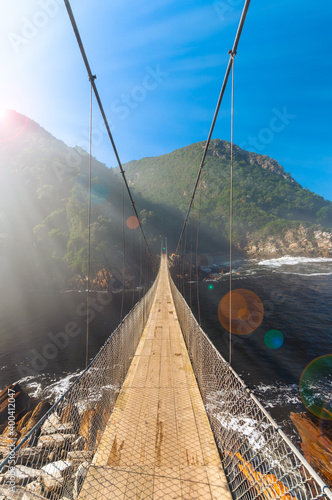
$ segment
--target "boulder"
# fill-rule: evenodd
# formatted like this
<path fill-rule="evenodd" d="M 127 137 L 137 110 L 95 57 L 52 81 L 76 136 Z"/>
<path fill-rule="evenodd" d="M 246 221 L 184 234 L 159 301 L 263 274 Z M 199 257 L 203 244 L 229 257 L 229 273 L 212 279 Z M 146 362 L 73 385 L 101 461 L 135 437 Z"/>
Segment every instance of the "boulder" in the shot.
<path fill-rule="evenodd" d="M 57 461 L 42 467 L 43 477 L 43 487 L 45 491 L 48 495 L 62 489 L 65 484 L 67 478 L 73 471 L 73 467 L 71 463 L 66 461 Z"/>
<path fill-rule="evenodd" d="M 43 475 L 43 472 L 37 469 L 36 469 L 22 465 L 18 465 L 8 470 L 5 474 L 1 475 L 0 480 L 0 485 L 8 482 L 15 478 L 15 485 L 20 485 L 24 484 L 25 485 L 39 478 Z"/>
<path fill-rule="evenodd" d="M 72 443 L 71 448 L 72 450 L 77 451 L 84 450 L 86 444 L 86 440 L 84 436 L 80 436 Z"/>
<path fill-rule="evenodd" d="M 75 434 L 49 434 L 40 436 L 37 447 L 52 450 L 54 451 L 56 448 L 65 447 L 69 445 L 77 439 Z"/>
<path fill-rule="evenodd" d="M 61 423 L 60 417 L 54 412 L 45 420 L 41 428 L 41 435 L 44 435 L 53 434 L 57 432 L 57 427 L 62 424 Z"/>
<path fill-rule="evenodd" d="M 57 433 L 64 434 L 74 434 L 74 428 L 72 423 L 67 423 L 61 424 L 61 423 L 56 426 L 53 427 L 53 426 L 46 429 L 42 429 L 41 435 L 48 435 Z"/>
<path fill-rule="evenodd" d="M 20 486 L 15 486 L 15 487 L 14 491 L 11 487 L 7 486 L 5 486 L 0 488 L 0 500 L 8 499 L 13 500 L 36 500 L 36 496 L 33 494 L 28 494 L 25 488 L 21 488 Z M 46 498 L 40 496 L 39 495 L 38 499 L 42 498 Z"/>
<path fill-rule="evenodd" d="M 79 412 L 76 406 L 71 404 L 68 404 L 62 411 L 60 415 L 60 419 L 61 423 L 65 424 L 66 423 L 72 423 L 74 430 L 75 433 L 78 433 L 80 425 L 80 417 Z"/>
<path fill-rule="evenodd" d="M 84 481 L 87 475 L 89 467 L 89 462 L 85 462 L 81 463 L 77 470 L 75 474 L 75 479 L 73 491 L 73 499 L 76 500 L 78 499 Z"/>
<path fill-rule="evenodd" d="M 26 447 L 28 448 L 21 449 L 18 453 L 18 458 L 19 462 L 23 465 L 29 465 L 31 466 L 36 464 L 40 466 L 41 465 L 48 460 L 45 452 L 46 451 L 41 448 L 35 447 Z"/>
<path fill-rule="evenodd" d="M 96 413 L 94 409 L 88 409 L 83 412 L 79 433 L 83 437 L 84 437 L 86 442 L 85 447 L 86 450 L 92 449 L 94 445 L 96 437 L 96 429 L 94 425 L 95 423 L 95 415 Z"/>
<path fill-rule="evenodd" d="M 22 430 L 21 434 L 25 434 L 31 430 L 47 412 L 51 407 L 50 403 L 49 403 L 45 401 L 40 401 L 37 405 L 33 411 L 31 416 L 28 421 L 26 425 Z"/>
<path fill-rule="evenodd" d="M 39 479 L 28 484 L 26 487 L 27 490 L 35 495 L 39 495 L 39 496 L 43 495 L 44 491 L 43 484 L 41 479 Z"/>
<path fill-rule="evenodd" d="M 16 426 L 16 430 L 20 432 L 21 434 L 22 429 L 26 426 L 29 420 L 32 415 L 32 411 L 29 411 L 20 419 Z"/>
<path fill-rule="evenodd" d="M 0 393 L 0 434 L 4 431 L 7 426 L 8 422 L 8 394 L 10 393 L 15 400 L 14 407 L 15 405 L 15 417 L 16 423 L 28 412 L 36 405 L 36 400 L 32 399 L 27 395 L 25 393 L 19 384 L 12 384 L 3 389 Z"/>
<path fill-rule="evenodd" d="M 79 464 L 83 462 L 90 462 L 92 459 L 92 453 L 88 451 L 69 451 L 67 455 L 68 461 L 69 461 L 75 465 L 75 464 Z"/>
<path fill-rule="evenodd" d="M 13 444 L 13 440 L 8 436 L 0 436 L 0 458 L 5 458 L 8 454 L 10 451 L 9 447 Z"/>

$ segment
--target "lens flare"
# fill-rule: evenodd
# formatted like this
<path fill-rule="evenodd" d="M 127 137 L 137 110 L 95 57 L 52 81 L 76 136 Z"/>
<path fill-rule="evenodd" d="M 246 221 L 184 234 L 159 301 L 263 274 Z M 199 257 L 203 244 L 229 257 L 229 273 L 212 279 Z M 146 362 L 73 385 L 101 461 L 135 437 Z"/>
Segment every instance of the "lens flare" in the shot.
<path fill-rule="evenodd" d="M 321 444 L 323 448 L 323 452 L 327 460 L 330 461 L 331 449 L 331 440 L 327 437 L 325 433 L 325 429 L 324 429 L 327 418 L 321 418 Z M 332 393 L 331 391 L 324 406 L 324 414 L 327 413 L 331 418 L 328 420 L 332 420 L 332 413 L 331 414 L 332 406 Z"/>
<path fill-rule="evenodd" d="M 210 284 L 209 283 L 208 288 L 209 290 L 213 290 L 214 289 L 214 285 Z"/>
<path fill-rule="evenodd" d="M 280 331 L 275 329 L 271 329 L 266 333 L 264 337 L 264 341 L 267 347 L 271 349 L 277 349 L 281 347 L 284 343 L 284 335 Z"/>
<path fill-rule="evenodd" d="M 218 317 L 220 322 L 225 329 L 236 335 L 245 335 L 250 333 L 257 329 L 261 323 L 263 318 L 264 312 L 263 304 L 257 295 L 252 291 L 244 289 L 236 289 L 231 292 L 228 292 L 221 300 L 218 307 Z"/>
<path fill-rule="evenodd" d="M 7 111 L 8 111 L 6 107 L 0 105 L 0 119 L 1 121 L 5 119 L 7 115 Z"/>
<path fill-rule="evenodd" d="M 331 391 L 332 377 L 332 354 L 328 354 L 319 357 L 310 362 L 302 373 L 299 386 L 302 402 L 311 413 L 320 418 L 326 420 L 332 420 L 332 403 L 330 391 Z"/>
<path fill-rule="evenodd" d="M 0 102 L 1 111 L 0 128 L 0 143 L 10 142 L 10 141 L 14 140 L 24 132 L 30 120 L 28 117 L 30 114 L 28 108 L 27 102 L 23 94 L 17 89 L 11 86 L 4 84 L 1 91 Z M 13 111 L 18 108 L 20 112 Z"/>
<path fill-rule="evenodd" d="M 126 223 L 128 228 L 133 230 L 137 228 L 139 226 L 139 222 L 138 218 L 134 216 L 130 216 L 127 220 Z"/>

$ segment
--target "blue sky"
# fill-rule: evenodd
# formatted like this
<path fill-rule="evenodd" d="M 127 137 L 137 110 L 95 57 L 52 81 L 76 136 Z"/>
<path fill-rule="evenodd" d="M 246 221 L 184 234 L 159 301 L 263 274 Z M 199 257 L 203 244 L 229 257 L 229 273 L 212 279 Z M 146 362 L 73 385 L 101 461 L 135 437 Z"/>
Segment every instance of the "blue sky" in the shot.
<path fill-rule="evenodd" d="M 188 1 L 161 0 L 157 2 L 124 0 L 120 2 L 72 0 L 71 3 L 93 72 L 98 76 L 96 82 L 122 161 L 163 154 L 198 141 L 206 140 L 228 59 L 227 52 L 232 46 L 244 0 Z M 236 58 L 235 75 L 235 107 L 234 140 L 239 146 L 273 157 L 304 187 L 332 200 L 332 162 L 331 141 L 332 81 L 331 34 L 332 5 L 330 0 L 322 0 L 318 3 L 307 0 L 252 0 Z M 89 83 L 64 4 L 59 0 L 17 0 L 3 5 L 0 23 L 0 53 L 2 68 L 0 107 L 9 107 L 29 116 L 58 138 L 70 145 L 86 147 L 89 119 Z M 93 155 L 109 166 L 117 165 L 95 105 Z M 227 90 L 213 137 L 230 140 L 230 94 Z"/>

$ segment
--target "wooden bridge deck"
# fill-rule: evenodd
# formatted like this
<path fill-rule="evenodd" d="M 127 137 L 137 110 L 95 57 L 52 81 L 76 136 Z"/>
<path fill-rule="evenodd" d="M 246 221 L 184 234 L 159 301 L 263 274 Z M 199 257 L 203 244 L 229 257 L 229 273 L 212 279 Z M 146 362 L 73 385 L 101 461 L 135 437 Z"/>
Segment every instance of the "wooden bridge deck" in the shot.
<path fill-rule="evenodd" d="M 177 318 L 169 284 L 166 260 L 163 259 L 156 295 L 145 329 L 126 378 L 86 478 L 79 498 L 83 500 L 92 498 L 109 499 L 223 499 L 232 500 L 217 449 L 191 365 Z"/>

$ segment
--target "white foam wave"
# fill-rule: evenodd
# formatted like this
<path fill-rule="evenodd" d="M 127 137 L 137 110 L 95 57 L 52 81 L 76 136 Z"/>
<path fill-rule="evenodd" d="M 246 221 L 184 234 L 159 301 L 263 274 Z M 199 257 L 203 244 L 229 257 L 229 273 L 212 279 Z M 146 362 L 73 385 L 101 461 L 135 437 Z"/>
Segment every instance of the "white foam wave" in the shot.
<path fill-rule="evenodd" d="M 32 397 L 53 402 L 54 402 L 62 396 L 74 382 L 77 378 L 84 370 L 78 370 L 75 372 L 66 374 L 60 379 L 55 378 L 51 379 L 50 383 L 45 381 L 50 378 L 48 376 L 42 373 L 37 377 L 33 375 L 24 377 L 19 380 L 18 383 L 23 385 L 29 396 Z M 49 384 L 45 387 L 46 382 Z"/>
<path fill-rule="evenodd" d="M 85 370 L 78 370 L 73 373 L 69 373 L 59 380 L 55 380 L 49 385 L 43 389 L 41 397 L 44 399 L 55 402 L 58 399 L 64 394 L 75 381 L 78 377 Z"/>
<path fill-rule="evenodd" d="M 43 391 L 42 387 L 42 383 L 38 381 L 36 381 L 35 376 L 28 376 L 21 378 L 18 382 L 18 384 L 25 386 L 28 394 L 31 398 L 32 397 L 40 399 L 41 396 Z"/>
<path fill-rule="evenodd" d="M 301 405 L 301 399 L 299 393 L 299 388 L 297 384 L 284 385 L 280 384 L 272 385 L 268 385 L 260 384 L 253 389 L 253 393 L 257 396 L 257 398 L 263 402 L 265 408 L 286 407 L 293 406 L 293 405 L 297 406 Z"/>
<path fill-rule="evenodd" d="M 310 263 L 322 263 L 326 264 L 331 263 L 332 265 L 332 258 L 316 257 L 317 258 L 311 257 L 302 257 L 286 256 L 282 256 L 284 257 L 263 260 L 257 263 L 261 266 L 275 267 L 279 267 L 287 265 L 309 264 Z"/>
<path fill-rule="evenodd" d="M 323 273 L 325 272 L 319 273 L 302 273 L 290 272 L 284 274 L 286 274 L 302 276 L 330 276 L 332 273 L 332 269 L 331 272 Z"/>

